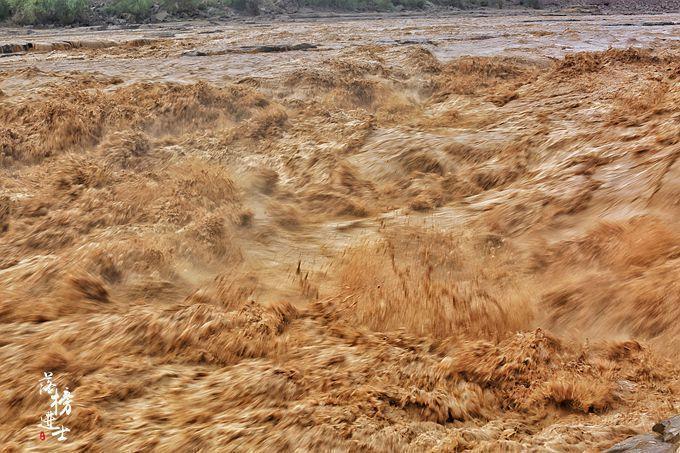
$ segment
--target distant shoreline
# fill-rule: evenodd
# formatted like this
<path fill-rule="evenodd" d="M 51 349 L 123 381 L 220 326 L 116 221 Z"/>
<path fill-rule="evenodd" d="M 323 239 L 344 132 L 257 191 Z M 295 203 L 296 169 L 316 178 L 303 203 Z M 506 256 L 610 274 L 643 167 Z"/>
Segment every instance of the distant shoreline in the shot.
<path fill-rule="evenodd" d="M 68 28 L 94 26 L 121 28 L 135 28 L 143 25 L 184 22 L 197 20 L 223 22 L 261 23 L 270 21 L 287 22 L 326 20 L 360 20 L 373 19 L 378 20 L 391 17 L 466 16 L 479 16 L 550 15 L 558 16 L 575 15 L 656 15 L 680 12 L 680 2 L 667 9 L 668 3 L 657 5 L 644 5 L 645 11 L 641 10 L 637 2 L 612 2 L 605 5 L 571 5 L 558 3 L 571 3 L 557 0 L 542 3 L 539 9 L 513 3 L 518 1 L 491 0 L 506 5 L 500 8 L 492 7 L 481 7 L 459 8 L 442 5 L 435 5 L 427 1 L 422 2 L 427 6 L 420 8 L 397 7 L 387 11 L 375 10 L 350 10 L 339 8 L 305 7 L 288 11 L 279 7 L 274 9 L 262 6 L 250 11 L 223 6 L 218 8 L 198 9 L 190 12 L 172 13 L 162 10 L 149 12 L 145 17 L 138 17 L 127 13 L 115 14 L 106 11 L 106 2 L 97 6 L 91 5 L 82 17 L 66 24 L 51 20 L 25 23 L 8 18 L 0 22 L 0 28 L 29 28 L 44 29 L 64 27 Z"/>

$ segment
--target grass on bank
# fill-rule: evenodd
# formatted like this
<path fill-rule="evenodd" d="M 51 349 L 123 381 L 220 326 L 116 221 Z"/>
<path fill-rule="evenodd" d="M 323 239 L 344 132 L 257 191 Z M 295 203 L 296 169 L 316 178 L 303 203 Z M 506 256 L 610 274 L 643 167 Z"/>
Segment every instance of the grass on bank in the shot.
<path fill-rule="evenodd" d="M 0 20 L 11 19 L 12 22 L 19 24 L 47 24 L 51 23 L 64 25 L 82 21 L 89 6 L 88 0 L 0 0 Z"/>

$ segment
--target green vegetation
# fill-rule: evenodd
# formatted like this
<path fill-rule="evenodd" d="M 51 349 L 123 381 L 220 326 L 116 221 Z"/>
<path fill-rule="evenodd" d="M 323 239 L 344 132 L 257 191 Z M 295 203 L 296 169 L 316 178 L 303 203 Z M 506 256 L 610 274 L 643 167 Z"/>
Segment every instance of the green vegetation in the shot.
<path fill-rule="evenodd" d="M 141 20 L 150 16 L 153 0 L 116 0 L 107 6 L 106 10 L 109 14 L 116 15 L 128 14 L 132 16 L 137 20 Z"/>
<path fill-rule="evenodd" d="M 154 4 L 158 5 L 160 9 L 166 11 L 171 14 L 176 14 L 189 13 L 193 11 L 199 11 L 211 6 L 229 5 L 229 1 L 215 0 L 113 0 L 105 9 L 107 13 L 118 16 L 125 15 L 129 15 L 138 20 L 148 19 L 151 15 L 152 8 Z"/>
<path fill-rule="evenodd" d="M 89 4 L 88 0 L 0 0 L 0 19 L 4 19 L 11 18 L 13 22 L 20 24 L 44 24 L 53 23 L 65 25 L 74 23 L 82 20 L 88 8 Z"/>
<path fill-rule="evenodd" d="M 106 7 L 107 13 L 115 15 L 129 14 L 137 20 L 141 20 L 149 18 L 152 12 L 152 6 L 157 3 L 161 9 L 166 11 L 171 14 L 179 14 L 202 10 L 210 6 L 228 5 L 229 4 L 219 0 L 115 0 Z"/>
<path fill-rule="evenodd" d="M 11 12 L 10 7 L 7 1 L 5 0 L 0 0 L 0 20 L 4 20 L 10 17 L 11 16 Z"/>

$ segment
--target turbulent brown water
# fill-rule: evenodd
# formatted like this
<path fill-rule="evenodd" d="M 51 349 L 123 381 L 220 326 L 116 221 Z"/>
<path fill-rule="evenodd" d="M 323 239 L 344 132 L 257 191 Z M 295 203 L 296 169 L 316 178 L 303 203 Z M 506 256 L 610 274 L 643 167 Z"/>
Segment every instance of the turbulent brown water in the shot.
<path fill-rule="evenodd" d="M 518 16 L 316 21 L 245 25 L 189 24 L 126 31 L 92 30 L 2 31 L 2 40 L 39 43 L 27 54 L 0 58 L 0 415 L 0 440 L 6 451 L 279 451 L 397 451 L 600 450 L 680 410 L 680 287 L 680 62 L 679 27 L 643 16 Z M 64 422 L 71 430 L 67 442 L 38 438 L 47 402 L 36 386 L 44 371 L 53 371 L 57 383 L 75 393 L 73 412 Z M 307 51 L 253 53 L 243 45 L 306 43 L 319 45 Z"/>

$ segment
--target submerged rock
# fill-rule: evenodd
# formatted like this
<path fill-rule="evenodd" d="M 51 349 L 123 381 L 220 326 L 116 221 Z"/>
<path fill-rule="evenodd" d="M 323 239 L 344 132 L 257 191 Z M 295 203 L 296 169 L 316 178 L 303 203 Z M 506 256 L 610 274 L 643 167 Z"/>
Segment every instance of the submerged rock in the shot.
<path fill-rule="evenodd" d="M 197 50 L 193 49 L 195 50 L 192 50 L 186 51 L 182 53 L 182 56 L 197 57 L 203 56 L 207 56 L 208 54 L 205 52 Z"/>
<path fill-rule="evenodd" d="M 266 53 L 279 52 L 296 51 L 316 49 L 318 47 L 316 44 L 304 43 L 288 45 L 280 45 L 276 44 L 270 45 L 244 46 L 240 49 L 248 53 Z"/>

